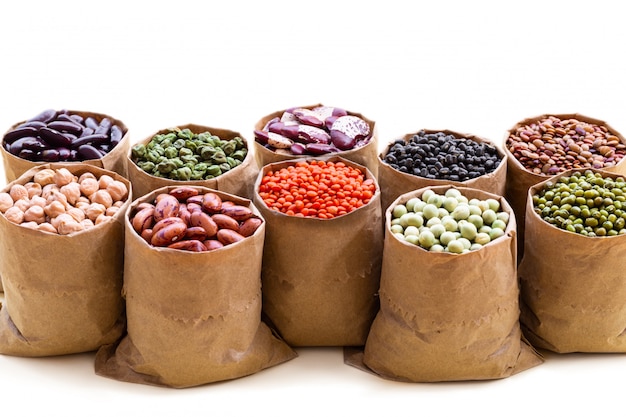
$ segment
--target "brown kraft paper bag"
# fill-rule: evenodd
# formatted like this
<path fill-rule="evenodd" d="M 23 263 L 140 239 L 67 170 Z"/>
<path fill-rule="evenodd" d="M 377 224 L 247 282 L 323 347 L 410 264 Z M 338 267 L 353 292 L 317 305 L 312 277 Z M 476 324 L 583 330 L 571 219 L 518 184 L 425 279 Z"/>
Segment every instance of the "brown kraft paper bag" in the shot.
<path fill-rule="evenodd" d="M 254 201 L 266 221 L 267 232 L 263 260 L 263 309 L 269 320 L 286 342 L 292 346 L 360 346 L 364 344 L 369 328 L 378 308 L 377 292 L 379 283 L 383 238 L 383 230 L 379 186 L 369 203 L 349 213 L 330 219 L 294 217 L 269 209 L 256 192 Z M 255 190 L 259 189 L 260 180 L 269 170 L 277 170 L 295 163 L 297 160 L 265 165 L 257 180 Z M 330 157 L 327 161 L 340 161 L 366 172 L 366 178 L 373 178 L 372 174 L 364 167 L 338 157 Z"/>
<path fill-rule="evenodd" d="M 467 139 L 480 143 L 486 143 L 495 146 L 502 160 L 495 170 L 484 175 L 463 182 L 459 182 L 437 179 L 430 179 L 402 172 L 395 169 L 385 162 L 384 158 L 395 141 L 391 141 L 386 147 L 384 151 L 378 155 L 378 177 L 382 195 L 382 207 L 384 211 L 400 195 L 422 188 L 429 186 L 433 186 L 452 185 L 458 187 L 465 187 L 483 190 L 498 195 L 504 195 L 505 191 L 507 168 L 507 159 L 500 148 L 488 140 L 478 136 L 446 130 L 431 130 L 425 129 L 426 133 L 442 132 L 447 135 L 452 135 L 456 137 Z M 404 135 L 403 140 L 407 143 L 417 132 Z"/>
<path fill-rule="evenodd" d="M 583 352 L 626 352 L 626 281 L 624 273 L 626 269 L 626 235 L 590 237 L 567 231 L 550 224 L 535 213 L 532 198 L 548 181 L 544 181 L 530 188 L 527 201 L 525 251 L 519 269 L 521 289 L 521 323 L 526 336 L 534 346 L 558 353 Z M 616 178 L 618 174 L 598 170 L 605 177 Z M 556 176 L 551 181 L 556 181 L 563 176 L 579 170 L 572 170 Z"/>
<path fill-rule="evenodd" d="M 502 197 L 469 188 L 457 188 L 468 198 L 497 198 L 503 210 L 511 214 L 505 235 L 477 250 L 463 254 L 435 253 L 397 239 L 390 232 L 391 208 L 386 209 L 386 228 L 380 291 L 380 309 L 372 325 L 362 356 L 356 351 L 346 353 L 346 363 L 359 367 L 386 379 L 409 382 L 425 382 L 497 379 L 507 377 L 539 364 L 543 361 L 529 344 L 525 343 L 520 329 L 516 259 L 516 222 L 509 205 Z M 392 203 L 392 207 L 422 194 L 425 188 L 401 196 Z M 443 194 L 451 186 L 431 187 L 436 193 Z"/>
<path fill-rule="evenodd" d="M 513 154 L 506 144 L 509 135 L 519 127 L 528 125 L 549 115 L 545 114 L 525 119 L 517 123 L 505 133 L 503 140 L 503 148 L 508 160 L 506 180 L 506 191 L 504 195 L 510 203 L 517 217 L 518 229 L 518 259 L 522 257 L 524 252 L 526 204 L 528 192 L 529 188 L 552 177 L 552 175 L 538 174 L 532 172 L 525 168 Z M 604 121 L 574 113 L 572 114 L 558 114 L 554 115 L 562 120 L 567 119 L 574 119 L 606 127 L 609 131 L 614 133 L 618 137 L 622 143 L 626 143 L 626 139 L 613 128 Z M 608 171 L 626 174 L 626 162 L 622 161 L 612 167 L 603 169 Z"/>
<path fill-rule="evenodd" d="M 68 235 L 59 235 L 32 229 L 9 222 L 4 216 L 0 215 L 0 269 L 4 286 L 5 301 L 0 312 L 0 353 L 17 356 L 50 356 L 92 351 L 119 338 L 124 329 L 124 308 L 121 292 L 123 276 L 123 213 L 130 202 L 130 191 L 126 202 L 110 220 L 90 229 Z M 115 173 L 85 164 L 49 164 L 32 168 L 4 189 L 8 190 L 13 183 L 26 184 L 40 169 L 66 167 L 76 176 L 89 171 L 98 177 L 107 174 L 131 187 L 129 181 Z"/>
<path fill-rule="evenodd" d="M 189 180 L 183 181 L 159 177 L 147 173 L 134 163 L 131 157 L 131 152 L 127 151 L 125 155 L 129 179 L 133 185 L 133 192 L 136 197 L 142 196 L 156 189 L 172 185 L 186 185 L 201 186 L 252 199 L 252 187 L 258 172 L 258 168 L 252 152 L 253 148 L 250 141 L 237 132 L 229 130 L 194 124 L 184 124 L 171 129 L 188 129 L 197 134 L 208 131 L 224 140 L 240 137 L 245 141 L 248 153 L 242 163 L 233 169 L 214 178 L 203 180 Z M 147 144 L 156 135 L 170 132 L 169 128 L 160 130 L 146 138 L 140 143 Z"/>
<path fill-rule="evenodd" d="M 101 158 L 97 159 L 81 161 L 80 163 L 88 164 L 118 173 L 123 177 L 127 177 L 126 164 L 126 156 L 130 147 L 130 135 L 127 126 L 121 121 L 105 114 L 83 111 L 69 110 L 70 113 L 79 115 L 85 118 L 92 117 L 99 122 L 104 118 L 109 118 L 112 122 L 120 127 L 124 133 L 123 137 L 117 145 L 109 152 Z M 11 182 L 20 176 L 29 169 L 37 166 L 46 164 L 46 162 L 33 162 L 16 156 L 7 151 L 4 146 L 0 146 L 0 153 L 4 165 L 5 177 L 7 182 Z M 24 120 L 12 126 L 6 133 L 24 122 Z M 64 162 L 72 164 L 73 162 Z"/>
<path fill-rule="evenodd" d="M 294 358 L 297 354 L 275 335 L 261 320 L 261 266 L 265 229 L 264 223 L 251 236 L 237 243 L 210 252 L 192 252 L 154 247 L 148 244 L 135 232 L 128 217 L 141 202 L 153 201 L 157 193 L 170 191 L 176 186 L 158 189 L 134 201 L 129 208 L 125 220 L 126 244 L 124 266 L 124 294 L 127 312 L 127 333 L 118 342 L 101 348 L 96 355 L 95 370 L 98 375 L 127 382 L 182 388 L 243 377 Z M 196 187 L 203 193 L 212 190 L 225 200 L 230 200 L 249 207 L 258 215 L 256 208 L 247 200 L 203 187 Z"/>
<path fill-rule="evenodd" d="M 378 165 L 377 161 L 378 145 L 378 135 L 376 123 L 359 113 L 348 111 L 349 115 L 357 116 L 365 121 L 369 124 L 371 133 L 371 139 L 367 144 L 361 147 L 345 151 L 324 155 L 324 157 L 340 157 L 355 162 L 368 168 L 374 177 L 378 178 Z M 306 155 L 295 155 L 288 153 L 283 153 L 272 151 L 254 140 L 254 153 L 259 169 L 268 164 L 278 162 L 306 157 Z M 274 112 L 261 118 L 254 126 L 254 130 L 262 130 L 269 121 L 277 117 L 280 118 L 286 109 Z M 318 103 L 319 104 L 300 106 L 301 108 L 312 109 L 324 104 Z M 311 155 L 308 157 L 315 157 Z"/>

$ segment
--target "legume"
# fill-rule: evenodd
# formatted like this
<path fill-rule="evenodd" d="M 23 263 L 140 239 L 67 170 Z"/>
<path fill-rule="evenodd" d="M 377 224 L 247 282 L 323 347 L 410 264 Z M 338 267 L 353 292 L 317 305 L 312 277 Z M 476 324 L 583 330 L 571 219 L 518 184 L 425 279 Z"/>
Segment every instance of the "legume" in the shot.
<path fill-rule="evenodd" d="M 216 193 L 210 191 L 203 194 L 198 188 L 182 186 L 163 193 L 157 194 L 153 200 L 139 204 L 134 208 L 129 219 L 134 230 L 139 235 L 151 246 L 194 252 L 203 252 L 215 250 L 241 241 L 254 234 L 264 221 L 253 212 L 250 208 L 222 198 Z"/>
<path fill-rule="evenodd" d="M 183 129 L 173 129 L 166 133 L 154 135 L 147 144 L 137 144 L 131 148 L 131 158 L 133 162 L 148 174 L 158 177 L 184 181 L 191 180 L 204 180 L 214 178 L 239 166 L 247 156 L 248 150 L 245 142 L 240 136 L 229 140 L 222 139 L 210 132 L 194 133 L 189 128 Z"/>
<path fill-rule="evenodd" d="M 97 120 L 91 116 L 84 117 L 65 110 L 58 111 L 49 109 L 27 120 L 6 133 L 3 138 L 3 147 L 11 154 L 30 161 L 56 162 L 61 161 L 81 161 L 101 158 L 113 149 L 122 139 L 125 132 L 123 128 L 107 117 Z"/>
<path fill-rule="evenodd" d="M 269 208 L 291 216 L 304 217 L 316 217 L 322 219 L 329 219 L 343 215 L 355 210 L 369 202 L 375 193 L 376 187 L 374 180 L 365 178 L 365 174 L 359 169 L 348 165 L 340 161 L 335 162 L 318 160 L 300 161 L 276 171 L 269 171 L 262 177 L 258 192 L 260 197 Z"/>
<path fill-rule="evenodd" d="M 626 182 L 624 177 L 604 177 L 601 173 L 590 170 L 576 171 L 569 175 L 563 175 L 555 182 L 549 181 L 536 193 L 532 197 L 534 210 L 542 219 L 556 227 L 575 233 L 590 237 L 605 236 L 613 236 L 626 234 Z"/>
<path fill-rule="evenodd" d="M 103 173 L 98 179 L 93 173 L 87 172 L 79 176 L 74 175 L 66 168 L 59 169 L 44 169 L 36 173 L 33 180 L 23 185 L 16 183 L 12 185 L 8 191 L 0 193 L 1 211 L 7 220 L 22 226 L 51 233 L 65 235 L 85 230 L 109 220 L 124 204 L 128 196 L 128 189 L 125 183 Z M 85 194 L 83 184 L 95 181 L 96 187 L 91 193 Z"/>
<path fill-rule="evenodd" d="M 495 146 L 441 132 L 428 133 L 423 130 L 412 136 L 408 141 L 400 139 L 395 141 L 389 148 L 383 159 L 393 168 L 401 172 L 430 179 L 438 179 L 463 182 L 492 172 L 499 166 L 502 158 Z"/>
<path fill-rule="evenodd" d="M 465 253 L 479 249 L 490 242 L 504 235 L 509 221 L 509 214 L 501 210 L 499 201 L 492 198 L 481 200 L 474 198 L 468 200 L 458 189 L 450 188 L 443 194 L 438 194 L 429 189 L 424 191 L 421 197 L 415 197 L 393 207 L 390 231 L 399 239 L 434 252 Z"/>
<path fill-rule="evenodd" d="M 626 144 L 622 143 L 618 137 L 605 126 L 579 120 L 572 118 L 564 119 L 551 115 L 520 126 L 510 133 L 506 141 L 506 146 L 510 152 L 528 171 L 540 175 L 554 175 L 570 169 L 583 168 L 601 169 L 614 166 L 623 158 L 626 151 Z"/>
<path fill-rule="evenodd" d="M 361 118 L 350 114 L 345 110 L 340 108 L 327 106 L 318 106 L 311 109 L 305 108 L 292 108 L 282 113 L 281 117 L 276 117 L 268 121 L 262 129 L 254 131 L 256 142 L 275 152 L 296 155 L 318 155 L 349 150 L 364 146 L 370 141 L 372 133 L 369 124 Z"/>

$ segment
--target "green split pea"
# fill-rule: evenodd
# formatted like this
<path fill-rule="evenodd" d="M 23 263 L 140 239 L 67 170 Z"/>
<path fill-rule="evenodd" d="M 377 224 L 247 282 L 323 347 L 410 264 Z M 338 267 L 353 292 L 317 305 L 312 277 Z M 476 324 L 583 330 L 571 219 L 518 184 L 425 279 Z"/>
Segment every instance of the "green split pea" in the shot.
<path fill-rule="evenodd" d="M 219 138 L 209 132 L 193 133 L 189 128 L 183 129 L 173 129 L 166 133 L 156 135 L 146 144 L 136 144 L 131 149 L 131 159 L 140 169 L 153 176 L 183 181 L 192 180 L 205 180 L 217 177 L 240 165 L 246 157 L 248 150 L 245 142 L 240 136 L 228 140 Z"/>

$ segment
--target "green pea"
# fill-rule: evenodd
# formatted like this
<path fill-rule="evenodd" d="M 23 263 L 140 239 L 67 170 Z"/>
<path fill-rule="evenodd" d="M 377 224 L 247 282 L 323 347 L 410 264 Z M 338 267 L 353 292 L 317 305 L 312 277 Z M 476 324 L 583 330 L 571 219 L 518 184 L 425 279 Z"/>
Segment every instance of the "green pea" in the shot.
<path fill-rule="evenodd" d="M 434 235 L 431 231 L 426 229 L 427 230 L 422 231 L 419 236 L 419 242 L 421 246 L 427 249 L 434 245 L 436 239 Z"/>
<path fill-rule="evenodd" d="M 143 144 L 135 144 L 131 149 L 131 154 L 132 158 L 136 160 L 145 158 L 147 151 L 146 146 Z"/>
<path fill-rule="evenodd" d="M 458 254 L 462 253 L 465 248 L 464 247 L 463 243 L 459 240 L 454 240 L 450 242 L 449 242 L 447 246 L 447 248 L 449 252 Z"/>
<path fill-rule="evenodd" d="M 222 174 L 222 172 L 219 166 L 217 165 L 211 165 L 207 168 L 206 173 L 207 177 L 210 178 L 216 177 Z"/>

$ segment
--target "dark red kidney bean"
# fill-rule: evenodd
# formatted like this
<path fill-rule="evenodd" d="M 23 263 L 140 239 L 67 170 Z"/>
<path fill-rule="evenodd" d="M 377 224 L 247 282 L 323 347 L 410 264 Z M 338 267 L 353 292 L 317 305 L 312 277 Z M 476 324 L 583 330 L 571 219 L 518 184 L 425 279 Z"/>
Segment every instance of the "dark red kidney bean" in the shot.
<path fill-rule="evenodd" d="M 81 115 L 77 114 L 72 114 L 68 116 L 74 121 L 82 126 L 83 124 L 84 119 Z"/>
<path fill-rule="evenodd" d="M 31 121 L 29 122 L 25 122 L 17 126 L 17 128 L 28 127 L 33 127 L 37 129 L 37 130 L 42 127 L 46 127 L 46 123 L 39 121 Z"/>
<path fill-rule="evenodd" d="M 112 146 L 114 146 L 118 144 L 121 140 L 123 136 L 123 133 L 121 128 L 117 125 L 113 125 L 110 130 L 110 141 Z"/>
<path fill-rule="evenodd" d="M 39 129 L 39 133 L 42 138 L 48 143 L 53 146 L 64 147 L 71 145 L 71 139 L 59 132 L 53 129 L 46 127 L 42 127 L 44 128 Z"/>
<path fill-rule="evenodd" d="M 80 136 L 86 136 L 94 134 L 94 129 L 86 127 L 85 127 L 82 132 Z"/>
<path fill-rule="evenodd" d="M 37 152 L 27 149 L 23 149 L 16 155 L 19 157 L 23 159 L 32 161 L 36 160 L 37 156 Z"/>
<path fill-rule="evenodd" d="M 45 149 L 47 150 L 43 150 L 40 154 L 42 161 L 49 162 L 57 162 L 61 160 L 60 153 L 57 149 Z"/>
<path fill-rule="evenodd" d="M 24 127 L 19 127 L 10 131 L 6 133 L 3 139 L 5 143 L 12 143 L 18 139 L 26 137 L 32 137 L 37 135 L 38 129 L 34 127 L 30 126 Z"/>
<path fill-rule="evenodd" d="M 73 121 L 68 121 L 59 120 L 48 123 L 47 127 L 56 130 L 60 132 L 66 132 L 75 134 L 79 134 L 82 132 L 83 128 L 81 125 L 77 124 Z"/>
<path fill-rule="evenodd" d="M 69 148 L 61 147 L 56 149 L 59 153 L 59 157 L 61 161 L 67 160 L 71 158 L 71 151 Z"/>
<path fill-rule="evenodd" d="M 15 155 L 19 154 L 24 148 L 24 146 L 23 145 L 33 139 L 33 137 L 28 136 L 30 137 L 23 137 L 16 140 L 9 144 L 7 150 L 11 153 Z"/>
<path fill-rule="evenodd" d="M 93 130 L 94 132 L 98 127 L 99 125 L 97 121 L 93 117 L 90 116 L 86 118 L 85 117 L 84 122 L 85 126 Z"/>
<path fill-rule="evenodd" d="M 77 148 L 83 145 L 96 145 L 104 142 L 108 139 L 108 135 L 104 134 L 99 134 L 95 133 L 91 135 L 82 136 L 75 139 L 70 143 L 71 147 Z"/>
<path fill-rule="evenodd" d="M 65 122 L 72 123 L 80 128 L 81 130 L 84 129 L 83 120 L 82 116 L 76 114 L 62 113 L 57 116 L 56 121 L 61 121 Z M 47 124 L 54 123 L 52 122 L 51 122 Z"/>
<path fill-rule="evenodd" d="M 29 137 L 25 138 L 22 138 L 22 148 L 26 149 L 30 149 L 36 151 L 46 149 L 50 149 L 50 147 L 46 142 L 39 138 L 35 137 L 27 138 Z"/>
<path fill-rule="evenodd" d="M 94 133 L 97 134 L 104 134 L 108 135 L 111 127 L 112 125 L 112 121 L 108 118 L 104 117 L 100 122 L 97 128 L 95 129 Z"/>
<path fill-rule="evenodd" d="M 27 122 L 38 121 L 46 123 L 54 119 L 57 115 L 57 111 L 53 109 L 48 109 L 46 110 L 45 110 L 39 114 L 27 120 Z"/>
<path fill-rule="evenodd" d="M 103 157 L 104 156 L 98 149 L 91 145 L 87 144 L 86 145 L 82 145 L 77 148 L 78 155 L 87 160 L 92 159 L 99 159 Z"/>

